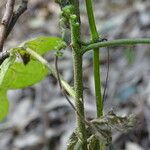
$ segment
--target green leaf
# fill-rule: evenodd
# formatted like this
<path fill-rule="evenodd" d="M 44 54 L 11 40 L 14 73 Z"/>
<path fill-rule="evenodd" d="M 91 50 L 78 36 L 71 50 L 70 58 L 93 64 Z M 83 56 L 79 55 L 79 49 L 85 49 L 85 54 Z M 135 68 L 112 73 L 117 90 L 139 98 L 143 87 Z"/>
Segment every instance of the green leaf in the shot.
<path fill-rule="evenodd" d="M 47 67 L 46 69 L 40 62 L 34 60 L 30 60 L 30 62 L 26 65 L 20 62 L 16 62 L 12 65 L 9 68 L 6 73 L 2 83 L 3 87 L 7 88 L 8 89 L 13 89 L 24 88 L 32 85 L 38 82 L 44 78 L 48 73 Z"/>
<path fill-rule="evenodd" d="M 0 121 L 4 119 L 6 116 L 8 112 L 9 104 L 7 99 L 6 92 L 5 90 L 1 90 L 0 88 Z"/>
<path fill-rule="evenodd" d="M 10 57 L 8 58 L 1 64 L 0 69 L 0 90 L 8 89 L 5 87 L 7 86 L 3 86 L 4 84 L 3 85 L 5 78 L 5 76 L 7 72 L 8 71 L 10 66 L 14 63 L 15 59 L 15 58 Z M 8 81 L 11 81 L 11 77 L 10 80 Z"/>
<path fill-rule="evenodd" d="M 64 48 L 65 46 L 66 48 L 66 44 L 61 38 L 55 37 L 39 37 L 28 41 L 23 44 L 23 47 L 32 49 L 33 50 L 39 54 L 41 55 L 51 50 L 59 50 Z"/>
<path fill-rule="evenodd" d="M 3 81 L 5 77 L 5 75 L 11 65 L 14 61 L 14 58 L 10 57 L 11 58 L 6 59 L 2 64 L 0 67 L 0 121 L 4 119 L 4 118 L 7 114 L 8 112 L 8 108 L 9 106 L 6 94 L 6 90 L 3 86 Z"/>

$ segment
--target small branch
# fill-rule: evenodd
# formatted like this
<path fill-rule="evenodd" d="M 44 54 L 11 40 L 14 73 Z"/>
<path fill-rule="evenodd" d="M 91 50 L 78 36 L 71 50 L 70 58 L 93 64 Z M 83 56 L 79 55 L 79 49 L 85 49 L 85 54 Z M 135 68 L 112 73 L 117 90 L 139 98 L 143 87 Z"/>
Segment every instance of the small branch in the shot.
<path fill-rule="evenodd" d="M 27 10 L 28 0 L 22 0 L 20 5 L 18 9 L 14 12 L 8 27 L 7 32 L 5 37 L 6 39 L 12 30 L 17 21 L 22 14 Z"/>
<path fill-rule="evenodd" d="M 83 47 L 82 52 L 83 54 L 86 53 L 86 52 L 96 48 L 107 47 L 121 46 L 125 45 L 129 45 L 142 44 L 150 44 L 150 38 L 142 38 L 140 39 L 121 39 L 109 41 L 99 42 L 91 44 L 87 46 Z"/>
<path fill-rule="evenodd" d="M 6 7 L 6 9 L 3 17 L 1 22 L 0 29 L 0 52 L 2 52 L 4 43 L 5 41 L 6 31 L 7 33 L 6 29 L 7 31 L 8 24 L 9 24 L 12 17 L 13 12 L 14 8 L 15 0 L 7 0 Z"/>

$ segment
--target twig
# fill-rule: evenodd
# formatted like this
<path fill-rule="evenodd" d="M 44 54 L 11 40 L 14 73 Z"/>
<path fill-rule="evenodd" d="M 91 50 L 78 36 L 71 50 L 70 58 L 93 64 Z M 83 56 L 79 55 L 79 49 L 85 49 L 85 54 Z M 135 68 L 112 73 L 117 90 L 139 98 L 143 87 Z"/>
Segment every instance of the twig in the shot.
<path fill-rule="evenodd" d="M 18 9 L 14 12 L 10 22 L 6 33 L 5 38 L 7 38 L 10 33 L 11 32 L 19 17 L 27 10 L 28 0 L 22 0 L 20 5 Z"/>
<path fill-rule="evenodd" d="M 5 41 L 5 39 L 6 35 L 5 37 L 7 30 L 6 32 L 9 22 L 10 24 L 10 20 L 11 20 L 14 8 L 15 0 L 7 0 L 6 7 L 6 9 L 3 17 L 1 21 L 0 30 L 0 52 L 2 52 L 4 43 Z"/>

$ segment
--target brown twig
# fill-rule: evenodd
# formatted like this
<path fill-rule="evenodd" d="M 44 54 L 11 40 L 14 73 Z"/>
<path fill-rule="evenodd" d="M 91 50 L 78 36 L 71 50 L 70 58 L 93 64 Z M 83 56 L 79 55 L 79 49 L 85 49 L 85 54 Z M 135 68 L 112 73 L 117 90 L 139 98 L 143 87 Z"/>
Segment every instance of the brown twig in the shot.
<path fill-rule="evenodd" d="M 14 12 L 8 27 L 5 38 L 7 38 L 10 33 L 11 32 L 19 17 L 27 10 L 28 0 L 22 0 L 20 5 L 16 11 Z"/>
<path fill-rule="evenodd" d="M 12 17 L 13 12 L 15 3 L 15 0 L 7 0 L 6 7 L 6 9 L 3 17 L 1 21 L 0 28 L 0 52 L 2 52 L 4 43 L 5 41 L 5 37 L 7 30 L 6 32 L 7 28 L 8 24 L 9 24 Z"/>

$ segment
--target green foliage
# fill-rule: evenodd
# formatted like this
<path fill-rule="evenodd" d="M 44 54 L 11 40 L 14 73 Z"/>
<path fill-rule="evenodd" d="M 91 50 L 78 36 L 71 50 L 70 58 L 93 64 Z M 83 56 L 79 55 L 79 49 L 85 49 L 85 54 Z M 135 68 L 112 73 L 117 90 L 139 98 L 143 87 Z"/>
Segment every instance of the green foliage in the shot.
<path fill-rule="evenodd" d="M 35 60 L 30 60 L 30 62 L 26 65 L 22 64 L 24 63 L 16 62 L 12 65 L 11 65 L 7 71 L 3 80 L 2 86 L 8 89 L 13 89 L 24 88 L 32 85 L 38 82 L 44 78 L 48 73 L 48 72 L 47 68 L 46 68 L 39 62 Z"/>
<path fill-rule="evenodd" d="M 0 88 L 1 92 L 4 88 L 5 89 L 6 86 L 2 86 L 5 85 L 3 83 L 5 79 L 4 79 L 6 74 L 9 69 L 10 66 L 14 63 L 15 59 L 15 58 L 10 57 L 8 58 L 4 61 L 0 67 Z M 11 82 L 11 77 L 10 80 Z"/>
<path fill-rule="evenodd" d="M 0 67 L 0 120 L 4 119 L 4 118 L 6 115 L 7 114 L 9 105 L 8 102 L 6 94 L 6 90 L 3 86 L 3 81 L 6 73 L 11 65 L 14 61 L 15 60 L 11 57 L 7 59 L 6 59 Z"/>
<path fill-rule="evenodd" d="M 0 69 L 0 119 L 1 120 L 4 118 L 7 113 L 8 109 L 8 104 L 7 95 L 6 97 L 7 90 L 12 89 L 24 88 L 32 85 L 40 81 L 48 74 L 48 70 L 42 63 L 37 60 L 34 59 L 34 57 L 27 53 L 26 48 L 29 48 L 33 50 L 37 53 L 41 55 L 42 55 L 51 50 L 57 50 L 57 51 L 65 47 L 66 45 L 61 38 L 53 37 L 39 37 L 34 39 L 33 39 L 22 44 L 21 47 L 11 49 L 10 52 L 10 57 L 8 58 L 1 64 Z M 18 56 L 21 61 L 18 62 Z"/>
<path fill-rule="evenodd" d="M 54 50 L 58 50 L 63 49 L 66 45 L 64 41 L 60 38 L 56 37 L 40 37 L 33 39 L 22 44 L 21 46 L 25 48 L 29 48 L 33 50 L 37 53 L 41 55 L 42 55 L 49 51 Z"/>
<path fill-rule="evenodd" d="M 8 113 L 9 105 L 6 95 L 6 91 L 1 89 L 0 90 L 0 120 L 3 120 L 7 114 Z"/>

